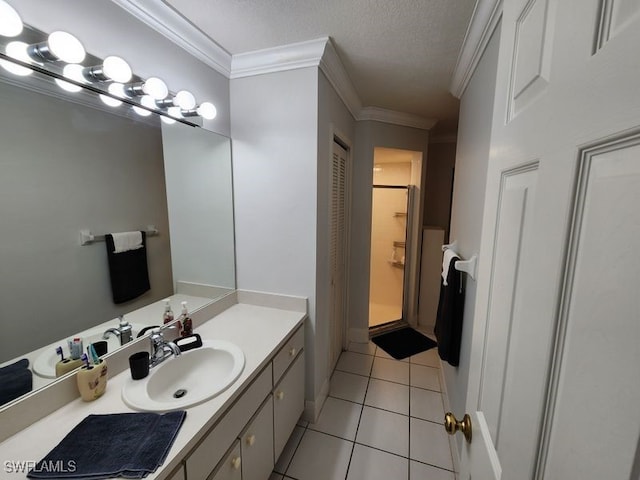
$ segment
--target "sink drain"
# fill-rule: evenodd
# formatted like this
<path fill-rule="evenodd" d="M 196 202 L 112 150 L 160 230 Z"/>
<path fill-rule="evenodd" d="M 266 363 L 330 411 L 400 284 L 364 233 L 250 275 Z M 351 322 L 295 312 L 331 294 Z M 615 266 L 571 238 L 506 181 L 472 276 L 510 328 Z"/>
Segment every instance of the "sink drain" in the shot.
<path fill-rule="evenodd" d="M 173 395 L 174 398 L 181 398 L 187 394 L 187 390 L 185 389 L 178 389 Z"/>

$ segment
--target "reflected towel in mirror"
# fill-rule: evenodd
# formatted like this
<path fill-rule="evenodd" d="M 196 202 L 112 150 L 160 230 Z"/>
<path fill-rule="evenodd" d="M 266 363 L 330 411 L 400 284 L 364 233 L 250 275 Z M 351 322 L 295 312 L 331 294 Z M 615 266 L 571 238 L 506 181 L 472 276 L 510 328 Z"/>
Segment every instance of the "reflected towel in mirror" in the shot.
<path fill-rule="evenodd" d="M 22 359 L 12 364 L 0 368 L 0 405 L 3 405 L 31 391 L 33 387 L 33 379 L 32 372 L 28 369 L 29 363 L 28 359 Z"/>
<path fill-rule="evenodd" d="M 142 244 L 139 248 L 118 253 L 115 252 L 114 234 L 109 234 L 105 235 L 105 241 L 106 245 L 113 300 L 115 304 L 123 303 L 138 297 L 150 289 L 146 251 L 146 236 L 145 232 L 136 232 L 140 235 Z"/>

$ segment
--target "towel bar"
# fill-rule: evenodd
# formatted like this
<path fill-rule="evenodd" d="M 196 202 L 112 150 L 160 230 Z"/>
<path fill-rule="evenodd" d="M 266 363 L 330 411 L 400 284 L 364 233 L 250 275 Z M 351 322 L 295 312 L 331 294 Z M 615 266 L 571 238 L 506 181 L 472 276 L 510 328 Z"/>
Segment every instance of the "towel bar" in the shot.
<path fill-rule="evenodd" d="M 460 260 L 456 261 L 454 266 L 456 270 L 467 273 L 474 281 L 476 277 L 477 259 L 477 254 L 475 254 L 468 260 Z M 450 249 L 457 252 L 457 241 L 454 240 L 451 244 L 447 244 L 442 246 L 442 251 Z"/>
<path fill-rule="evenodd" d="M 96 235 L 92 234 L 90 230 L 80 230 L 80 243 L 82 246 L 92 244 L 92 243 L 105 240 L 105 235 Z M 148 225 L 145 231 L 147 237 L 151 236 L 155 236 L 160 233 L 154 225 Z"/>

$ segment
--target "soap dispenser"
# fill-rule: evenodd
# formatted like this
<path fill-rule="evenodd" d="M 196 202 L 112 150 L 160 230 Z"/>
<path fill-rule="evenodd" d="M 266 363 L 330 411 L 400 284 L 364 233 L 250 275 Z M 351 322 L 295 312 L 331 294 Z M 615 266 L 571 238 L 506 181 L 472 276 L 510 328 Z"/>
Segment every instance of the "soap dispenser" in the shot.
<path fill-rule="evenodd" d="M 182 326 L 182 330 L 181 335 L 184 337 L 189 336 L 193 334 L 193 329 L 192 320 L 188 313 L 187 306 L 187 301 L 181 302 L 182 308 L 181 316 Z"/>
<path fill-rule="evenodd" d="M 174 314 L 171 308 L 170 301 L 169 297 L 168 298 L 164 300 L 165 304 L 165 309 L 163 315 L 163 324 L 167 324 L 172 322 L 174 319 Z"/>

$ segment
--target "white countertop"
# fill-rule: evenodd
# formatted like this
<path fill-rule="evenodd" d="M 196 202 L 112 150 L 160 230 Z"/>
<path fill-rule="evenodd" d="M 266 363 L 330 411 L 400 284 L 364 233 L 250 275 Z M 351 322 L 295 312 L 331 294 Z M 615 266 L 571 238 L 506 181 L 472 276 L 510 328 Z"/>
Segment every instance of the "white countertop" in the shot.
<path fill-rule="evenodd" d="M 195 330 L 204 339 L 220 339 L 235 343 L 243 350 L 245 357 L 245 366 L 241 375 L 226 391 L 206 402 L 187 409 L 187 416 L 164 463 L 155 473 L 148 476 L 150 480 L 164 478 L 171 472 L 234 401 L 267 362 L 270 357 L 302 321 L 306 315 L 302 312 L 283 310 L 246 304 L 236 304 L 208 321 Z M 45 457 L 67 434 L 75 426 L 89 414 L 99 414 L 133 412 L 121 399 L 121 387 L 130 377 L 129 370 L 124 371 L 109 380 L 105 394 L 94 402 L 84 402 L 79 398 L 0 443 L 0 479 L 26 479 L 26 473 L 7 473 L 6 462 L 36 462 Z"/>

